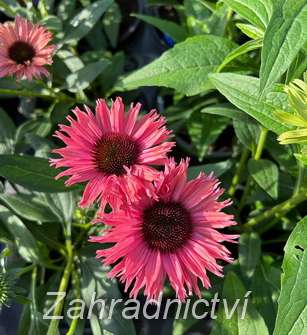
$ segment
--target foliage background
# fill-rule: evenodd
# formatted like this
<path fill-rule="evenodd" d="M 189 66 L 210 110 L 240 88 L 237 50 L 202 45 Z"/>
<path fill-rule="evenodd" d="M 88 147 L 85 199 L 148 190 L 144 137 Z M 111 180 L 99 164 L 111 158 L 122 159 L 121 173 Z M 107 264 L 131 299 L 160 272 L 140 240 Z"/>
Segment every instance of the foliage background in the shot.
<path fill-rule="evenodd" d="M 107 300 L 124 295 L 121 285 L 106 278 L 105 271 L 94 257 L 95 245 L 87 244 L 87 236 L 96 229 L 90 223 L 96 210 L 81 210 L 76 207 L 81 188 L 66 189 L 62 181 L 54 181 L 56 171 L 47 165 L 51 149 L 60 144 L 51 136 L 58 123 L 63 122 L 73 106 L 87 104 L 93 107 L 96 97 L 111 98 L 121 94 L 126 103 L 138 100 L 143 102 L 145 111 L 155 107 L 166 117 L 176 136 L 175 157 L 191 156 L 190 178 L 202 171 L 214 171 L 233 200 L 232 210 L 239 224 L 240 242 L 232 250 L 237 262 L 225 268 L 226 277 L 221 280 L 212 277 L 213 286 L 210 291 L 203 291 L 203 297 L 210 299 L 216 290 L 229 299 L 242 298 L 248 289 L 253 291 L 246 318 L 242 320 L 237 316 L 228 321 L 220 310 L 216 321 L 177 320 L 171 325 L 173 335 L 185 334 L 193 330 L 205 334 L 252 334 L 296 335 L 307 334 L 306 283 L 307 269 L 306 250 L 307 246 L 306 209 L 307 189 L 305 173 L 307 128 L 302 128 L 294 142 L 287 145 L 278 144 L 277 136 L 297 128 L 276 115 L 280 111 L 293 115 L 306 113 L 306 91 L 303 105 L 296 109 L 283 88 L 295 79 L 302 78 L 306 68 L 307 0 L 232 0 L 216 1 L 194 0 L 174 1 L 152 0 L 148 2 L 100 0 L 22 1 L 0 0 L 1 21 L 20 15 L 43 24 L 51 30 L 58 48 L 51 71 L 52 80 L 31 82 L 0 78 L 0 202 L 1 276 L 9 275 L 11 303 L 16 302 L 23 305 L 17 334 L 57 334 L 59 326 L 62 333 L 83 334 L 89 326 L 93 334 L 142 334 L 145 320 L 134 322 L 122 319 L 120 307 L 112 320 L 99 320 L 96 314 L 87 325 L 84 320 L 49 323 L 41 317 L 53 301 L 46 298 L 46 292 L 65 288 L 69 297 L 82 297 L 86 300 L 96 290 Z M 166 333 L 170 323 L 161 323 L 160 333 Z M 0 280 L 0 303 L 5 292 Z M 166 296 L 172 296 L 170 289 L 166 286 Z"/>

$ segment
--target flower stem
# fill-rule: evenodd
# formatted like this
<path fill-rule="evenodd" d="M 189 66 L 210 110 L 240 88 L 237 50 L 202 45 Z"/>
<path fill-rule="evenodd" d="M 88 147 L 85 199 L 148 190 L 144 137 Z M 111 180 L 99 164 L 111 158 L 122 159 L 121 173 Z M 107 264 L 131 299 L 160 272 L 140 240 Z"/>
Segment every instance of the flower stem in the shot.
<path fill-rule="evenodd" d="M 244 149 L 239 162 L 237 168 L 236 172 L 232 180 L 232 182 L 228 192 L 229 195 L 232 196 L 235 194 L 236 188 L 239 183 L 241 175 L 244 169 L 245 165 L 246 162 L 249 156 L 249 151 L 248 149 Z"/>
<path fill-rule="evenodd" d="M 244 226 L 246 228 L 251 228 L 265 220 L 274 217 L 279 218 L 287 213 L 301 203 L 306 200 L 307 200 L 307 189 L 301 189 L 299 193 L 295 194 L 289 199 L 275 206 L 261 214 L 249 220 Z"/>
<path fill-rule="evenodd" d="M 259 160 L 261 157 L 265 144 L 268 132 L 268 129 L 267 129 L 263 127 L 261 130 L 261 132 L 259 138 L 258 143 L 254 157 L 254 160 Z"/>
<path fill-rule="evenodd" d="M 76 293 L 76 299 L 80 299 L 81 298 L 81 294 L 80 283 L 79 277 L 75 268 L 74 268 L 72 273 L 73 283 Z M 75 332 L 78 324 L 79 318 L 74 318 L 71 323 L 68 332 L 67 331 L 66 335 L 74 335 Z M 77 309 L 75 315 L 78 313 Z"/>
<path fill-rule="evenodd" d="M 49 92 L 45 94 L 46 93 L 34 92 L 35 91 L 22 90 L 6 89 L 0 88 L 0 94 L 3 95 L 9 95 L 21 97 L 36 97 L 41 98 L 47 100 L 54 100 L 71 102 L 75 102 L 75 99 L 72 98 L 62 93 Z"/>
<path fill-rule="evenodd" d="M 253 155 L 253 159 L 257 161 L 258 160 L 260 159 L 264 148 L 268 132 L 268 129 L 262 127 L 258 141 L 258 143 L 255 154 Z M 239 211 L 241 211 L 244 206 L 247 199 L 251 190 L 251 186 L 252 178 L 249 176 L 247 180 L 246 184 L 241 200 L 239 204 Z"/>
<path fill-rule="evenodd" d="M 305 168 L 303 164 L 300 162 L 298 162 L 298 168 L 299 168 L 298 172 L 298 176 L 295 187 L 294 192 L 294 194 L 298 194 L 299 193 L 303 183 L 304 183 L 305 172 Z"/>
<path fill-rule="evenodd" d="M 66 231 L 65 236 L 67 255 L 66 265 L 60 283 L 59 287 L 58 292 L 66 292 L 69 282 L 73 266 L 73 248 L 71 238 L 71 227 L 69 223 Z M 47 335 L 55 335 L 58 333 L 57 328 L 58 330 L 59 319 L 55 318 L 61 316 L 62 311 L 64 303 L 63 298 L 59 295 L 58 294 L 56 301 L 56 306 L 53 313 L 53 317 L 54 317 L 51 321 L 48 330 Z"/>

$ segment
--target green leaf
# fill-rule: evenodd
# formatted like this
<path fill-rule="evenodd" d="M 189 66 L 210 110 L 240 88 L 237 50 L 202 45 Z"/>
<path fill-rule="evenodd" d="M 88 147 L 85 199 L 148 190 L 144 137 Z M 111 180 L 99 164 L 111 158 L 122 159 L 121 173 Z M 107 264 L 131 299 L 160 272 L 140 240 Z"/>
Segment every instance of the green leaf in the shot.
<path fill-rule="evenodd" d="M 62 22 L 58 17 L 53 15 L 49 15 L 49 16 L 43 18 L 40 22 L 40 24 L 44 25 L 49 31 L 57 33 L 62 31 L 63 27 Z"/>
<path fill-rule="evenodd" d="M 91 4 L 79 12 L 70 22 L 69 29 L 66 34 L 64 41 L 66 43 L 76 42 L 88 34 L 95 25 L 106 10 L 110 7 L 114 0 L 100 0 Z"/>
<path fill-rule="evenodd" d="M 210 33 L 207 23 L 211 15 L 211 10 L 208 9 L 204 4 L 199 1 L 191 0 L 184 0 L 184 7 L 186 18 L 187 16 L 186 23 L 188 28 L 191 33 L 191 35 L 197 35 L 206 33 Z"/>
<path fill-rule="evenodd" d="M 244 34 L 253 39 L 263 39 L 264 35 L 264 32 L 260 29 L 252 25 L 248 24 L 245 24 L 239 23 L 235 25 L 244 33 Z"/>
<path fill-rule="evenodd" d="M 46 119 L 42 118 L 39 118 L 35 120 L 30 120 L 23 123 L 17 128 L 16 135 L 16 143 L 21 142 L 25 139 L 24 138 L 28 133 L 32 133 L 39 136 L 44 137 L 48 135 L 51 129 L 52 125 Z"/>
<path fill-rule="evenodd" d="M 268 330 L 262 317 L 253 306 L 250 301 L 248 302 L 245 316 L 242 318 L 244 307 L 244 297 L 247 292 L 239 278 L 234 272 L 228 272 L 224 282 L 223 293 L 223 299 L 221 301 L 217 316 L 217 319 L 213 325 L 213 329 L 210 335 L 241 335 L 245 334 L 252 335 L 269 335 Z M 239 303 L 232 316 L 227 318 L 225 306 L 225 301 L 227 304 L 229 314 L 236 301 L 236 299 L 240 299 Z"/>
<path fill-rule="evenodd" d="M 215 86 L 231 103 L 254 118 L 266 128 L 278 134 L 280 134 L 288 130 L 289 128 L 276 118 L 274 112 L 279 109 L 287 111 L 288 105 L 288 99 L 286 94 L 279 92 L 270 92 L 260 98 L 259 95 L 259 91 L 260 83 L 258 78 L 232 73 L 221 73 L 217 74 L 211 74 L 210 78 Z"/>
<path fill-rule="evenodd" d="M 235 133 L 239 141 L 247 148 L 254 153 L 256 150 L 257 145 L 260 134 L 260 129 L 261 131 L 260 125 L 253 119 L 246 115 L 247 119 L 244 120 L 240 119 L 236 119 L 233 121 L 233 125 Z"/>
<path fill-rule="evenodd" d="M 185 41 L 177 44 L 171 50 L 167 51 L 159 58 L 148 65 L 124 78 L 119 84 L 121 89 L 131 90 L 141 86 L 163 86 L 173 88 L 187 95 L 195 95 L 211 88 L 212 86 L 208 79 L 208 74 L 215 71 L 230 51 L 237 47 L 234 43 L 222 37 L 212 36 L 197 36 L 189 38 Z"/>
<path fill-rule="evenodd" d="M 6 112 L 1 108 L 0 109 L 0 154 L 4 154 L 13 153 L 14 149 L 15 137 L 16 128 L 13 122 Z"/>
<path fill-rule="evenodd" d="M 193 145 L 196 149 L 199 161 L 201 162 L 206 154 L 208 150 L 210 145 L 215 142 L 218 137 L 223 131 L 227 127 L 228 119 L 223 117 L 219 117 L 211 115 L 206 114 L 202 114 L 197 111 L 191 115 L 187 125 L 189 134 L 191 138 Z"/>
<path fill-rule="evenodd" d="M 57 8 L 57 16 L 63 21 L 65 21 L 69 19 L 72 15 L 75 9 L 76 4 L 76 0 L 61 0 Z"/>
<path fill-rule="evenodd" d="M 110 306 L 112 299 L 120 299 L 121 295 L 117 285 L 116 281 L 108 279 L 106 275 L 106 270 L 99 261 L 93 258 L 83 257 L 81 259 L 81 293 L 85 303 L 88 307 L 91 303 L 91 300 L 93 296 L 97 299 L 99 298 L 104 300 L 105 304 L 105 314 L 101 317 L 99 317 L 99 311 L 97 308 L 97 303 L 93 310 L 92 317 L 90 321 L 92 330 L 96 334 L 100 334 L 99 329 L 103 335 L 103 330 L 106 330 L 114 334 L 121 335 L 135 335 L 135 329 L 132 320 L 125 319 L 122 315 L 122 304 L 117 303 L 110 318 L 108 318 Z"/>
<path fill-rule="evenodd" d="M 185 29 L 179 25 L 171 21 L 166 20 L 151 16 L 138 14 L 133 15 L 143 21 L 152 25 L 175 40 L 176 42 L 180 42 L 184 40 L 188 37 L 188 35 Z"/>
<path fill-rule="evenodd" d="M 218 68 L 216 71 L 217 72 L 221 72 L 222 69 L 229 63 L 233 60 L 237 58 L 242 55 L 254 50 L 258 49 L 262 47 L 263 41 L 262 39 L 258 39 L 254 40 L 251 40 L 247 42 L 230 52 L 226 57 L 222 63 Z"/>
<path fill-rule="evenodd" d="M 200 110 L 202 111 L 199 112 L 206 114 L 210 114 L 222 116 L 233 119 L 234 120 L 241 120 L 246 122 L 249 118 L 248 116 L 239 110 L 232 107 L 223 106 L 215 105 L 214 107 L 212 106 L 206 107 Z"/>
<path fill-rule="evenodd" d="M 7 206 L 12 209 L 15 213 L 24 218 L 31 221 L 46 222 L 52 222 L 57 221 L 57 217 L 52 213 L 50 209 L 37 198 L 32 195 L 20 194 L 14 195 L 4 194 L 0 194 L 0 200 Z"/>
<path fill-rule="evenodd" d="M 91 63 L 87 65 L 79 70 L 75 72 L 70 74 L 66 79 L 67 86 L 69 91 L 73 92 L 77 92 L 77 91 L 86 89 L 106 68 L 106 67 L 112 63 L 108 59 L 104 59 L 97 62 Z"/>
<path fill-rule="evenodd" d="M 272 17 L 265 33 L 261 58 L 260 79 L 261 83 L 260 86 L 261 92 L 267 89 L 277 82 L 281 76 L 288 68 L 307 40 L 307 4 L 306 0 L 277 0 Z"/>
<path fill-rule="evenodd" d="M 273 6 L 273 0 L 223 0 L 227 4 L 235 11 L 244 18 L 257 27 L 265 30 L 269 22 L 270 18 L 272 14 Z"/>
<path fill-rule="evenodd" d="M 198 176 L 200 172 L 204 172 L 209 175 L 212 171 L 216 177 L 219 177 L 225 173 L 229 170 L 230 170 L 234 163 L 230 160 L 220 162 L 216 163 L 208 164 L 193 166 L 189 167 L 188 172 L 188 177 L 189 179 L 193 179 L 197 177 Z"/>
<path fill-rule="evenodd" d="M 279 295 L 280 287 L 280 277 L 281 273 L 280 268 L 273 265 L 272 262 L 268 261 L 264 258 L 257 267 L 251 279 L 250 288 L 252 292 L 252 302 L 264 319 L 269 330 L 270 334 L 272 334 L 274 328 L 277 311 L 277 299 Z"/>
<path fill-rule="evenodd" d="M 105 32 L 113 48 L 115 48 L 117 44 L 118 36 L 119 34 L 121 21 L 122 17 L 119 5 L 115 2 L 113 2 L 113 3 L 106 12 L 103 18 L 103 23 Z"/>
<path fill-rule="evenodd" d="M 11 155 L 0 155 L 0 176 L 6 178 L 10 181 L 25 187 L 30 190 L 42 192 L 65 192 L 71 190 L 71 188 L 65 187 L 63 181 L 57 180 L 54 179 L 58 172 L 57 170 L 49 166 L 49 163 L 47 159 L 29 156 Z"/>
<path fill-rule="evenodd" d="M 74 212 L 76 207 L 76 198 L 74 192 L 66 192 L 64 193 L 54 193 L 44 194 L 45 197 L 50 209 L 54 214 L 60 222 L 67 223 L 72 221 Z"/>
<path fill-rule="evenodd" d="M 258 234 L 254 232 L 250 233 L 245 233 L 241 234 L 239 244 L 239 260 L 241 271 L 247 278 L 251 278 L 253 276 L 261 255 L 261 241 Z"/>
<path fill-rule="evenodd" d="M 279 175 L 278 168 L 276 164 L 266 159 L 255 160 L 251 159 L 248 163 L 248 170 L 252 177 L 255 181 L 268 195 L 274 199 L 278 199 L 278 179 Z"/>
<path fill-rule="evenodd" d="M 173 327 L 173 331 L 172 335 L 184 335 L 192 326 L 198 322 L 200 322 L 200 320 L 194 318 L 191 318 L 187 319 L 175 319 L 174 322 Z"/>
<path fill-rule="evenodd" d="M 278 186 L 279 172 L 278 168 L 275 163 L 269 160 L 263 159 L 258 160 L 249 160 L 248 164 L 248 168 L 250 173 L 252 177 L 261 188 L 265 191 L 274 199 L 278 199 Z"/>
<path fill-rule="evenodd" d="M 61 240 L 62 232 L 61 230 L 62 228 L 59 222 L 46 222 L 41 225 L 36 224 L 38 223 L 31 222 L 27 222 L 27 227 L 31 232 L 36 241 L 41 243 L 48 247 L 48 248 L 53 249 L 59 252 L 60 250 L 64 250 L 64 249 L 63 245 L 59 242 Z"/>
<path fill-rule="evenodd" d="M 306 334 L 307 314 L 307 303 L 305 294 L 307 291 L 307 238 L 307 217 L 299 222 L 291 234 L 284 249 L 285 254 L 282 266 L 283 272 L 281 278 L 281 290 L 278 302 L 278 311 L 275 328 L 273 335 L 297 335 Z"/>
<path fill-rule="evenodd" d="M 19 218 L 11 213 L 6 207 L 0 205 L 0 220 L 6 227 L 14 237 L 14 240 L 18 249 L 20 256 L 29 262 L 39 263 L 42 264 L 44 260 L 42 249 L 38 245 L 36 241 L 31 233 Z"/>

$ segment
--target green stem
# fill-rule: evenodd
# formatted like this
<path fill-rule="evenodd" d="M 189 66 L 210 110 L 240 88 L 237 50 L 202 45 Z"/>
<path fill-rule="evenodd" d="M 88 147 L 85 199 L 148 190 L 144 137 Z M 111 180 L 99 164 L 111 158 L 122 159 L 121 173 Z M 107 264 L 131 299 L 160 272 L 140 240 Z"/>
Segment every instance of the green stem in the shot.
<path fill-rule="evenodd" d="M 235 194 L 236 188 L 239 183 L 240 179 L 240 178 L 245 167 L 246 162 L 249 156 L 249 150 L 245 148 L 242 154 L 235 174 L 232 180 L 232 182 L 228 192 L 229 195 L 232 196 Z"/>
<path fill-rule="evenodd" d="M 268 132 L 269 131 L 265 128 L 262 128 L 261 131 L 258 142 L 257 148 L 254 156 L 254 160 L 259 160 L 261 157 L 265 144 Z"/>
<path fill-rule="evenodd" d="M 67 257 L 66 265 L 60 283 L 59 287 L 58 292 L 66 292 L 70 278 L 73 266 L 73 248 L 71 238 L 71 228 L 69 223 L 68 225 L 65 236 L 66 243 Z M 53 315 L 55 317 L 61 316 L 62 311 L 64 303 L 64 302 L 60 295 L 58 295 L 56 301 L 56 306 L 54 310 Z M 57 334 L 58 325 L 60 320 L 55 318 L 51 320 L 48 330 L 47 335 L 53 335 Z"/>
<path fill-rule="evenodd" d="M 75 99 L 72 98 L 64 94 L 52 92 L 50 92 L 47 94 L 42 93 L 38 92 L 23 90 L 6 89 L 0 88 L 0 95 L 11 95 L 21 97 L 36 97 L 48 100 L 54 100 L 71 102 L 75 102 Z"/>
<path fill-rule="evenodd" d="M 263 221 L 273 217 L 280 218 L 298 205 L 304 201 L 307 200 L 307 189 L 301 189 L 301 191 L 295 195 L 294 195 L 289 199 L 275 206 L 261 214 L 249 220 L 244 226 L 245 228 L 249 228 L 253 227 L 258 224 L 259 224 Z"/>
<path fill-rule="evenodd" d="M 294 192 L 294 194 L 298 194 L 299 193 L 302 186 L 304 182 L 305 169 L 304 165 L 300 162 L 298 162 L 298 166 L 299 168 L 298 172 L 298 176 L 295 187 Z"/>
<path fill-rule="evenodd" d="M 268 132 L 268 129 L 262 127 L 258 141 L 258 142 L 255 154 L 253 155 L 253 159 L 257 161 L 258 160 L 261 158 L 264 148 Z M 248 198 L 251 188 L 251 184 L 252 180 L 250 176 L 249 176 L 247 180 L 246 186 L 243 193 L 239 206 L 239 211 L 241 211 L 245 204 L 247 198 Z"/>
<path fill-rule="evenodd" d="M 73 283 L 76 293 L 76 299 L 80 299 L 81 298 L 81 294 L 80 283 L 79 277 L 75 268 L 74 267 L 72 274 L 73 279 Z M 73 335 L 75 332 L 78 324 L 79 318 L 74 318 L 71 323 L 68 332 L 67 331 L 66 335 Z M 75 317 L 78 313 L 78 311 L 76 310 Z"/>

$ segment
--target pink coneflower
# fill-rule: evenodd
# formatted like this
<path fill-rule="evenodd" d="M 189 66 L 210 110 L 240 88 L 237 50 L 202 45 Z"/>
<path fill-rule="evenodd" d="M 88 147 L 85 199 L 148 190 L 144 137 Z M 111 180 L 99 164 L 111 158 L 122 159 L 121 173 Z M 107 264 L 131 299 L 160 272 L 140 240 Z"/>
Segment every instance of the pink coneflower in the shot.
<path fill-rule="evenodd" d="M 229 205 L 230 201 L 219 202 L 218 199 L 223 192 L 218 181 L 212 174 L 207 177 L 203 172 L 195 180 L 187 181 L 187 175 L 188 161 L 182 161 L 177 166 L 173 160 L 168 160 L 164 171 L 153 185 L 156 198 L 144 195 L 141 201 L 117 212 L 104 215 L 103 222 L 112 227 L 107 230 L 103 236 L 94 236 L 89 239 L 93 242 L 104 243 L 115 243 L 111 247 L 97 251 L 97 258 L 102 257 L 105 265 L 115 265 L 108 275 L 112 277 L 119 277 L 120 281 L 125 283 L 126 291 L 131 286 L 130 295 L 135 298 L 140 290 L 144 288 L 144 294 L 150 298 L 157 299 L 163 288 L 164 281 L 168 278 L 169 282 L 176 292 L 177 297 L 182 300 L 194 292 L 200 297 L 200 290 L 198 286 L 199 279 L 204 287 L 209 289 L 210 283 L 207 275 L 207 271 L 222 277 L 222 267 L 216 260 L 232 261 L 230 253 L 225 246 L 221 245 L 222 241 L 233 242 L 239 235 L 227 235 L 217 231 L 216 228 L 222 228 L 236 224 L 233 220 L 233 216 L 220 211 L 225 207 Z"/>
<path fill-rule="evenodd" d="M 139 103 L 131 107 L 129 111 L 125 112 L 122 99 L 117 97 L 110 110 L 104 100 L 97 100 L 96 115 L 85 105 L 85 112 L 77 108 L 73 111 L 77 119 L 67 116 L 70 125 L 60 125 L 60 130 L 54 135 L 65 143 L 66 147 L 54 151 L 63 157 L 51 160 L 51 164 L 58 168 L 67 167 L 66 171 L 61 172 L 57 177 L 71 176 L 66 182 L 67 186 L 88 181 L 79 206 L 85 207 L 91 205 L 97 198 L 100 202 L 102 211 L 108 202 L 113 209 L 117 209 L 126 201 L 130 202 L 137 200 L 137 195 L 141 196 L 140 192 L 150 191 L 151 181 L 159 174 L 151 165 L 163 165 L 168 153 L 173 146 L 174 142 L 163 142 L 170 137 L 171 132 L 165 128 L 165 118 L 161 117 L 155 110 L 139 118 L 138 117 L 141 107 Z"/>
<path fill-rule="evenodd" d="M 19 16 L 17 16 L 14 22 L 7 22 L 3 24 L 0 24 L 0 77 L 15 75 L 17 79 L 27 78 L 28 80 L 32 80 L 32 78 L 39 78 L 43 75 L 48 76 L 49 72 L 43 66 L 52 64 L 52 55 L 55 49 L 55 45 L 48 45 L 52 38 L 52 34 L 43 27 L 37 24 L 34 24 Z"/>

